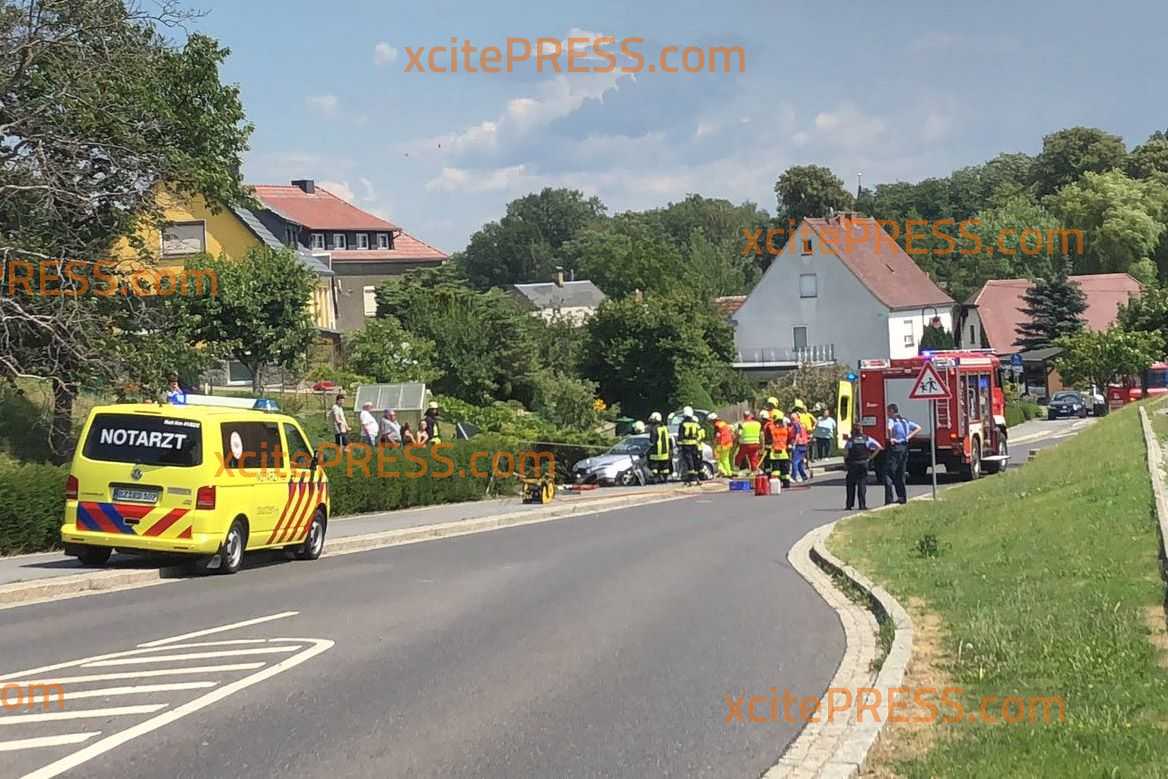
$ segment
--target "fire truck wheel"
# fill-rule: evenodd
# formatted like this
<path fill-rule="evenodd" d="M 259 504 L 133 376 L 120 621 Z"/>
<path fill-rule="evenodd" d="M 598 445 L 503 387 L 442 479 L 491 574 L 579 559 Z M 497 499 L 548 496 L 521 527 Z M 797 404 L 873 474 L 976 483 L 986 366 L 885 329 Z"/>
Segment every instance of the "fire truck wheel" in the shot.
<path fill-rule="evenodd" d="M 999 435 L 999 441 L 996 455 L 1003 457 L 1008 457 L 1008 444 L 1004 435 Z M 1007 459 L 999 460 L 994 470 L 994 473 L 1001 473 L 1005 471 L 1009 462 Z"/>
<path fill-rule="evenodd" d="M 962 477 L 964 481 L 971 481 L 980 478 L 981 474 L 981 442 L 979 438 L 975 437 L 972 442 L 970 463 L 964 466 Z"/>

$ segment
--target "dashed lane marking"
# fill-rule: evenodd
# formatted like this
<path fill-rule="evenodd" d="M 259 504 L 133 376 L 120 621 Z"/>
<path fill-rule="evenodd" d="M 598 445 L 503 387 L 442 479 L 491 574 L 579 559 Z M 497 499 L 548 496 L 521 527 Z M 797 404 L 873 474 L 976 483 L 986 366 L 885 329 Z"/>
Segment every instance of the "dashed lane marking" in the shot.
<path fill-rule="evenodd" d="M 148 648 L 213 634 L 264 623 L 297 615 L 299 611 L 287 611 L 274 614 L 211 628 L 147 642 L 138 645 L 139 648 Z"/>
<path fill-rule="evenodd" d="M 81 743 L 95 736 L 100 735 L 101 731 L 62 734 L 54 736 L 38 737 L 5 741 L 0 741 L 0 752 L 60 746 Z"/>
<path fill-rule="evenodd" d="M 82 710 L 72 710 L 0 716 L 0 727 L 20 724 L 100 717 L 128 716 L 137 714 L 152 713 L 166 707 L 167 703 L 160 703 Z"/>

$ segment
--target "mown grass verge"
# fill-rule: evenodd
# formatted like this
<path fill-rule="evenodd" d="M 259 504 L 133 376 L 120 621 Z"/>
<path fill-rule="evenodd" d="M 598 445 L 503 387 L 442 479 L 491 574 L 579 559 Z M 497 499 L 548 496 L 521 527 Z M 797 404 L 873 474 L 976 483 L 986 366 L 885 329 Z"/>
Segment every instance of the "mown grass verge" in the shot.
<path fill-rule="evenodd" d="M 832 552 L 885 586 L 902 603 L 923 602 L 928 611 L 940 617 L 944 639 L 939 670 L 961 689 L 965 713 L 977 711 L 981 696 L 1061 696 L 1065 702 L 1065 722 L 937 724 L 938 736 L 926 753 L 893 755 L 891 768 L 905 777 L 1062 776 L 1168 776 L 1168 674 L 1161 651 L 1153 644 L 1153 620 L 1163 618 L 1165 587 L 1158 574 L 1156 523 L 1137 408 L 1129 407 L 1112 415 L 1021 468 L 943 493 L 938 503 L 914 502 L 898 510 L 856 517 L 840 524 L 827 543 Z M 921 540 L 936 537 L 926 545 L 937 553 L 921 555 Z M 927 712 L 912 709 L 907 716 L 918 717 Z M 1000 714 L 1000 701 L 989 712 Z"/>

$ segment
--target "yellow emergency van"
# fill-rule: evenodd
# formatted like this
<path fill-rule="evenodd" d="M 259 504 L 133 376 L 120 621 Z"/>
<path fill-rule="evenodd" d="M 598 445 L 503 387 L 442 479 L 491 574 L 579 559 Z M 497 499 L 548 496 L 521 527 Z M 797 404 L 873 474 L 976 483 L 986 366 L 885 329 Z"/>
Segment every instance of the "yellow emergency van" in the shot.
<path fill-rule="evenodd" d="M 66 506 L 61 535 L 66 554 L 76 556 L 86 565 L 103 566 L 113 551 L 189 554 L 199 568 L 232 574 L 240 568 L 245 550 L 280 548 L 300 559 L 316 560 L 323 550 L 330 508 L 328 479 L 297 420 L 275 411 L 271 401 L 187 395 L 185 404 L 119 404 L 94 407 L 82 429 L 66 485 Z"/>

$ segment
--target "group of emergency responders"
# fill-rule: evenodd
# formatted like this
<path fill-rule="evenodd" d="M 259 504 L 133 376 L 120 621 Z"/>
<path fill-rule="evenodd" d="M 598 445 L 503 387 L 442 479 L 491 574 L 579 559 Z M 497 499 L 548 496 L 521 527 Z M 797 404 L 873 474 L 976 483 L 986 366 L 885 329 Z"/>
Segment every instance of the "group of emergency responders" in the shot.
<path fill-rule="evenodd" d="M 780 479 L 784 487 L 811 479 L 810 448 L 816 420 L 801 399 L 795 399 L 792 410 L 784 414 L 776 397 L 770 397 L 757 416 L 749 409 L 737 425 L 732 425 L 711 411 L 705 419 L 713 426 L 713 449 L 718 477 L 728 478 L 765 473 Z M 701 447 L 707 435 L 691 406 L 683 408 L 677 438 L 681 477 L 686 482 L 700 481 L 702 477 Z M 648 457 L 650 470 L 657 479 L 665 481 L 672 472 L 673 446 L 671 435 L 659 412 L 652 412 L 647 425 L 638 424 L 649 436 L 650 446 Z"/>

